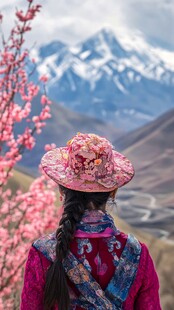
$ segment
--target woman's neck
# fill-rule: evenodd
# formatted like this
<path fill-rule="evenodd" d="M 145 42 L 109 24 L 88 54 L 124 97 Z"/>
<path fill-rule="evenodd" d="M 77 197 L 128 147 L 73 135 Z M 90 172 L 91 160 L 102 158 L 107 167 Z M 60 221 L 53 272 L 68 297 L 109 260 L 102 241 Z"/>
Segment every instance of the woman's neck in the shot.
<path fill-rule="evenodd" d="M 101 211 L 105 213 L 106 211 L 106 205 L 102 205 L 100 208 L 96 208 L 96 207 L 93 202 L 89 202 L 91 203 L 88 203 L 87 208 L 87 210 L 92 211 Z"/>

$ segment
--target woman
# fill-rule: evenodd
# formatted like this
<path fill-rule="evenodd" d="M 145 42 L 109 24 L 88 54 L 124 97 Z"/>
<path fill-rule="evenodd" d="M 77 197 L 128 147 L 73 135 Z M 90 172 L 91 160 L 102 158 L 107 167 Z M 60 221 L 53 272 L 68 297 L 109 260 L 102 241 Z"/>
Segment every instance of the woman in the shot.
<path fill-rule="evenodd" d="M 159 285 L 158 278 L 153 263 L 146 246 L 142 244 L 132 235 L 127 235 L 119 231 L 115 225 L 111 216 L 106 210 L 107 205 L 114 205 L 117 189 L 130 181 L 134 174 L 133 166 L 126 157 L 112 149 L 112 145 L 106 139 L 93 134 L 84 134 L 78 133 L 73 139 L 68 142 L 66 147 L 57 148 L 45 154 L 41 162 L 43 169 L 48 176 L 59 184 L 60 193 L 63 198 L 63 212 L 56 232 L 36 240 L 31 248 L 26 265 L 24 283 L 21 300 L 21 310 L 30 310 L 57 309 L 61 310 L 76 309 L 98 309 L 129 310 L 134 309 L 161 310 L 158 293 Z"/>

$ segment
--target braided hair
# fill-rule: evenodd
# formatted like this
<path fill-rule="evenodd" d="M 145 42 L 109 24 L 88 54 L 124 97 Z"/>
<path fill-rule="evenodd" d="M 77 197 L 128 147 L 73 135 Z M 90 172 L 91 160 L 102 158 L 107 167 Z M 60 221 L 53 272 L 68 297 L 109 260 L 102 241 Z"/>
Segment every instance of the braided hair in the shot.
<path fill-rule="evenodd" d="M 44 298 L 44 309 L 47 310 L 51 309 L 57 303 L 59 310 L 69 310 L 70 301 L 68 288 L 66 276 L 63 266 L 62 261 L 67 255 L 70 248 L 70 244 L 74 236 L 76 229 L 76 224 L 80 222 L 85 210 L 91 208 L 100 209 L 104 207 L 111 192 L 102 192 L 98 193 L 86 192 L 82 192 L 69 189 L 59 185 L 60 189 L 65 195 L 64 204 L 64 211 L 61 218 L 56 234 L 57 243 L 56 246 L 56 258 L 55 260 L 47 271 Z"/>

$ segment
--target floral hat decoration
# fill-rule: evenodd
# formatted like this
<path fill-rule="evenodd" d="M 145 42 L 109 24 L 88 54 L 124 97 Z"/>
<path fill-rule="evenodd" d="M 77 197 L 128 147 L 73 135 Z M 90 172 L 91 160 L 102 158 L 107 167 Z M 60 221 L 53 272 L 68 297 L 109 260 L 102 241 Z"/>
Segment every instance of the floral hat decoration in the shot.
<path fill-rule="evenodd" d="M 111 191 L 124 185 L 130 181 L 134 175 L 134 169 L 130 161 L 122 154 L 114 150 L 112 145 L 106 138 L 98 136 L 99 135 L 89 133 L 89 134 L 78 133 L 71 140 L 67 142 L 67 146 L 53 149 L 53 150 L 47 152 L 43 157 L 41 161 L 42 168 L 47 175 L 57 183 L 74 190 L 89 192 L 104 192 Z"/>

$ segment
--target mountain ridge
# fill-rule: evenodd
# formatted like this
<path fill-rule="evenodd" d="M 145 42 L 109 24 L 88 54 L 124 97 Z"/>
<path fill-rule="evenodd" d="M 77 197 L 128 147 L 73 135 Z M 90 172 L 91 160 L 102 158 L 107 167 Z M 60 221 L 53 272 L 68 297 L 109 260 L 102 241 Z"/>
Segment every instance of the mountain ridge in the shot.
<path fill-rule="evenodd" d="M 68 46 L 58 41 L 41 47 L 38 53 L 45 51 L 49 56 L 40 58 L 37 64 L 37 74 L 47 74 L 50 78 L 48 85 L 48 92 L 50 96 L 54 101 L 62 103 L 67 107 L 73 110 L 108 121 L 118 128 L 128 131 L 132 130 L 154 119 L 166 111 L 174 107 L 173 99 L 174 95 L 174 71 L 170 70 L 163 60 L 146 50 L 141 53 L 136 50 L 127 51 L 119 42 L 112 31 L 104 29 L 75 46 Z"/>

